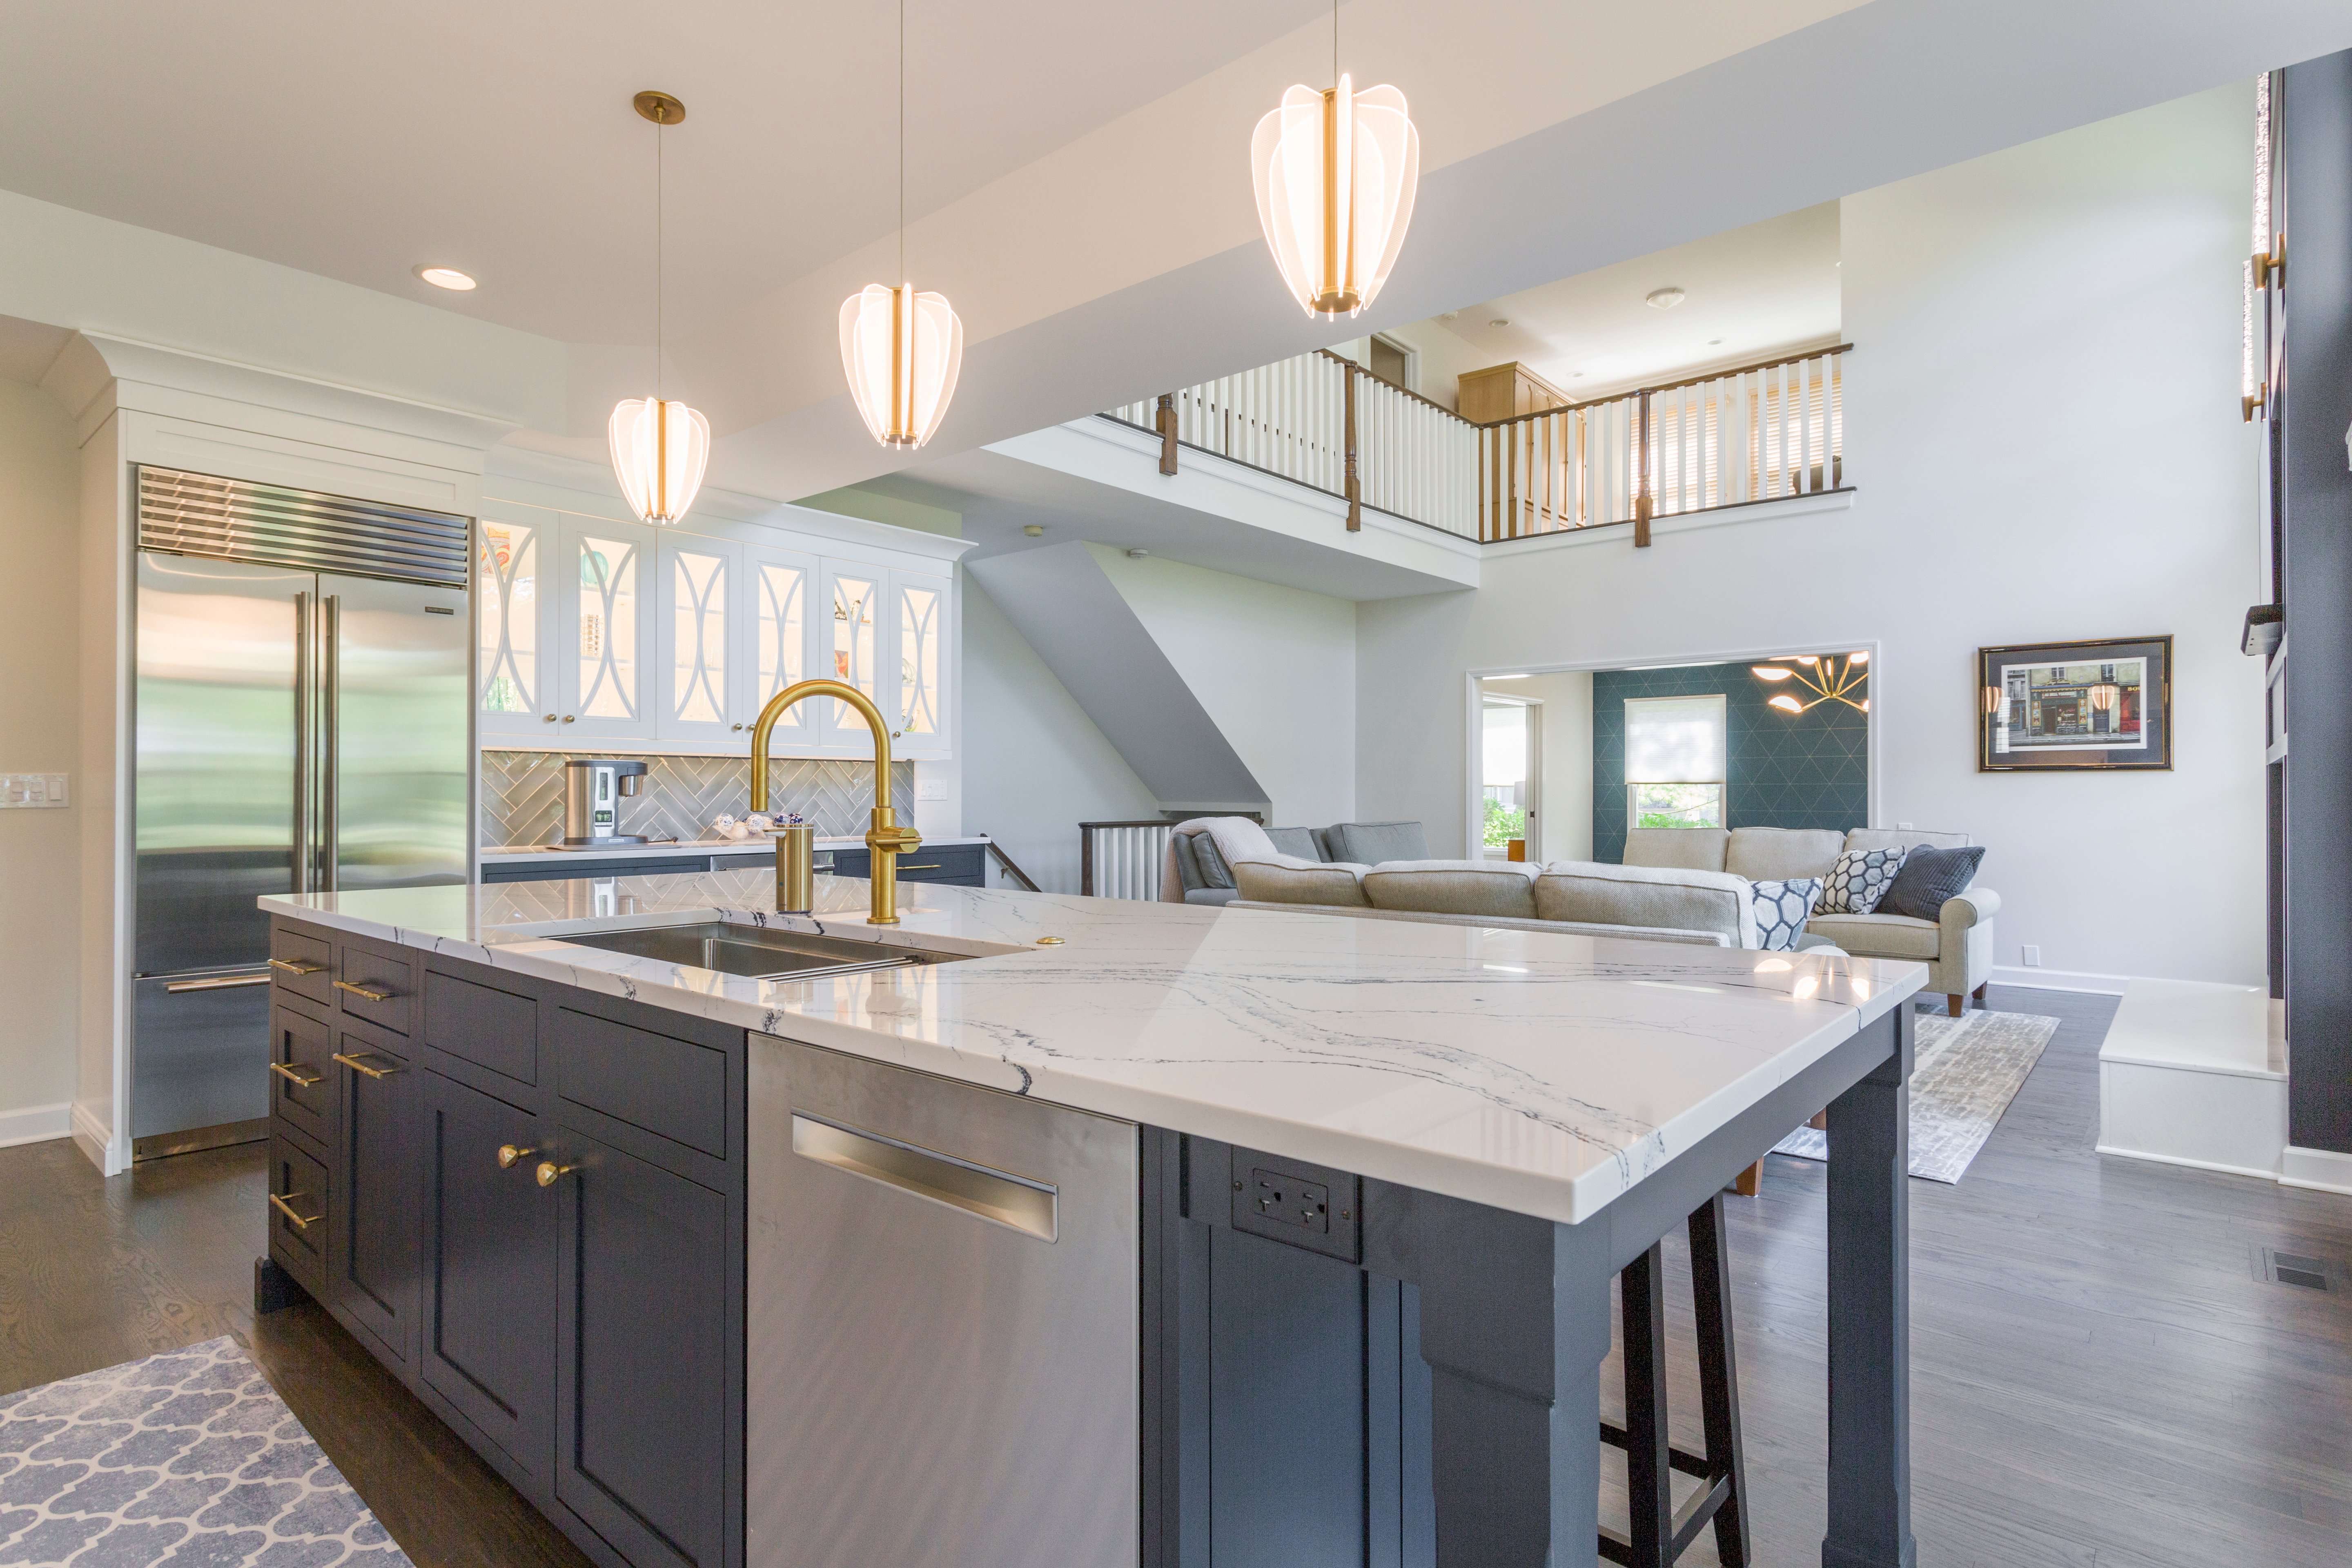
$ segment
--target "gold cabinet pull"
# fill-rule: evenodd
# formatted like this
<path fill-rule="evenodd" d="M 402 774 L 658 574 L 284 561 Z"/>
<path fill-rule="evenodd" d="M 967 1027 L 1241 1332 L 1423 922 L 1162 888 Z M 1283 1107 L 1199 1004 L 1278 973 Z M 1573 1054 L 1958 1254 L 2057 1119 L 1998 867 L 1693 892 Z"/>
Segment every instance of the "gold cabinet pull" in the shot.
<path fill-rule="evenodd" d="M 299 1228 L 307 1230 L 310 1225 L 324 1217 L 324 1211 L 306 1217 L 296 1211 L 289 1200 L 305 1196 L 303 1193 L 296 1192 L 282 1196 L 274 1193 L 268 1195 L 269 1203 L 289 1221 Z"/>
<path fill-rule="evenodd" d="M 301 1088 L 314 1087 L 323 1080 L 323 1075 L 304 1076 L 289 1064 L 273 1060 L 268 1065 L 270 1070 Z"/>
<path fill-rule="evenodd" d="M 536 1181 L 541 1187 L 551 1187 L 560 1177 L 577 1169 L 575 1164 L 558 1164 L 552 1162 L 541 1162 L 536 1168 Z"/>
<path fill-rule="evenodd" d="M 941 868 L 941 863 L 926 863 L 922 864 L 900 864 L 897 868 L 901 871 L 911 871 Z"/>
<path fill-rule="evenodd" d="M 298 976 L 308 975 L 322 972 L 326 965 L 272 957 L 268 962 L 270 966 Z"/>
<path fill-rule="evenodd" d="M 524 1158 L 539 1152 L 535 1147 L 520 1147 L 511 1143 L 501 1145 L 498 1152 L 497 1162 L 500 1169 L 510 1169 Z"/>
<path fill-rule="evenodd" d="M 332 1060 L 374 1079 L 383 1079 L 402 1069 L 396 1065 L 374 1066 L 367 1059 L 341 1053 L 333 1053 Z"/>
<path fill-rule="evenodd" d="M 336 988 L 375 1003 L 383 1003 L 394 999 L 392 993 L 356 983 L 337 979 L 332 984 Z"/>

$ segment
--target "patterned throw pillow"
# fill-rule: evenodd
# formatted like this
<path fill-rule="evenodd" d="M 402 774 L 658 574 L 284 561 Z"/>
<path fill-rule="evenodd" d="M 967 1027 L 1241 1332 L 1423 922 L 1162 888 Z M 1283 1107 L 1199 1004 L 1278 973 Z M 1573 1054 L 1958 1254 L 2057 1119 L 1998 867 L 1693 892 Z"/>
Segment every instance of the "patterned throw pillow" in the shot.
<path fill-rule="evenodd" d="M 1822 878 L 1804 879 L 1752 882 L 1751 889 L 1759 949 L 1769 951 L 1793 951 L 1822 891 Z"/>
<path fill-rule="evenodd" d="M 1895 879 L 1909 851 L 1904 848 L 1850 851 L 1842 853 L 1824 880 L 1818 913 L 1869 914 L 1874 910 Z"/>

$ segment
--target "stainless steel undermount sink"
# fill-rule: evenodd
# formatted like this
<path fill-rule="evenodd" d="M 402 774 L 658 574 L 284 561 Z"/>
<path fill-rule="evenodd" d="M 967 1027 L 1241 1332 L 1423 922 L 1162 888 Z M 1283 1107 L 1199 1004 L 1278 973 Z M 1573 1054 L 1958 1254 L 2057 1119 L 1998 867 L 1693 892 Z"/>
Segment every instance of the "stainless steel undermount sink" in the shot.
<path fill-rule="evenodd" d="M 860 941 L 731 922 L 707 922 L 567 934 L 556 940 L 672 963 L 760 979 L 801 979 L 952 962 L 972 955 Z"/>

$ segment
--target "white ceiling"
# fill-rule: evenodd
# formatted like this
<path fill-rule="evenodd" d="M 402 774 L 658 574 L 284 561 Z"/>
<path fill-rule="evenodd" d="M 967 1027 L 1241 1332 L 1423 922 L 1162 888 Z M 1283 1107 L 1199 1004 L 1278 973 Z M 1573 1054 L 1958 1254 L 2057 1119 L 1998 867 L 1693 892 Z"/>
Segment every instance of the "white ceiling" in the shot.
<path fill-rule="evenodd" d="M 1763 359 L 1778 352 L 1834 341 L 1841 325 L 1839 205 L 1832 201 L 1534 289 L 1469 305 L 1436 319 L 1442 326 L 1491 355 L 1488 363 L 1522 362 L 1579 400 L 1692 373 L 1699 368 Z M 1646 304 L 1650 292 L 1670 287 L 1685 290 L 1684 301 L 1667 310 Z"/>

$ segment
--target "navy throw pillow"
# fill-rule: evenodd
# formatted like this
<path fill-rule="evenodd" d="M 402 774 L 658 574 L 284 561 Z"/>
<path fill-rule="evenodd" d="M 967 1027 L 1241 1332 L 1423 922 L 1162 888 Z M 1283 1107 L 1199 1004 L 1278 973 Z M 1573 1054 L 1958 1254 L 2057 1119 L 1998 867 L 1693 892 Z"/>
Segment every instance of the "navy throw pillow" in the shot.
<path fill-rule="evenodd" d="M 1928 921 L 1937 921 L 1943 903 L 1964 891 L 1973 879 L 1986 851 L 1981 845 L 1942 849 L 1922 845 L 1911 850 L 1877 907 L 1878 911 Z"/>

